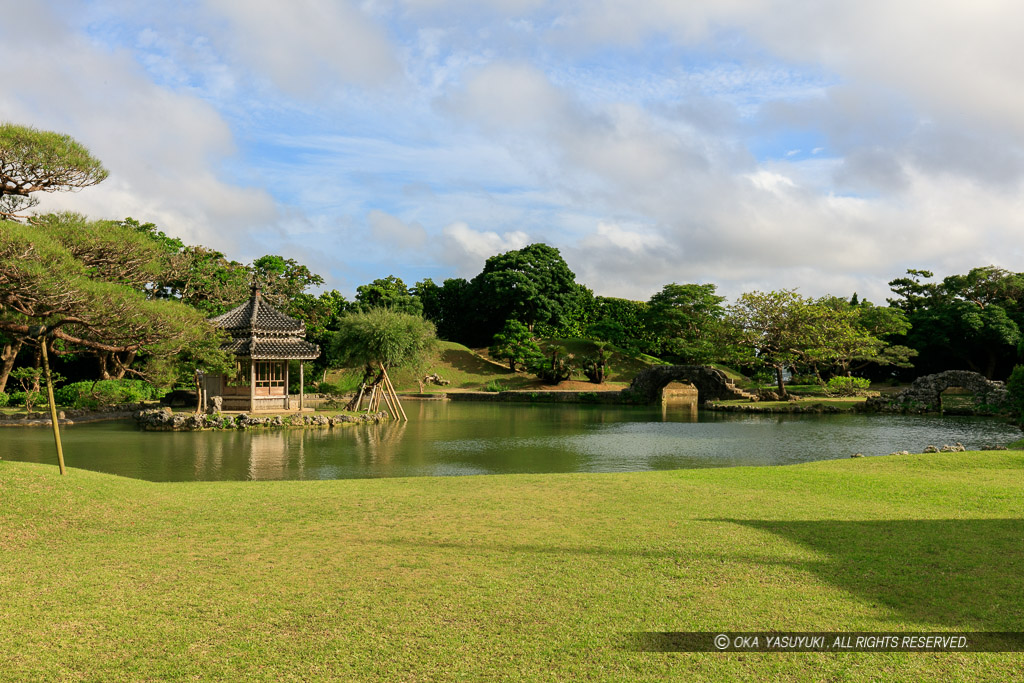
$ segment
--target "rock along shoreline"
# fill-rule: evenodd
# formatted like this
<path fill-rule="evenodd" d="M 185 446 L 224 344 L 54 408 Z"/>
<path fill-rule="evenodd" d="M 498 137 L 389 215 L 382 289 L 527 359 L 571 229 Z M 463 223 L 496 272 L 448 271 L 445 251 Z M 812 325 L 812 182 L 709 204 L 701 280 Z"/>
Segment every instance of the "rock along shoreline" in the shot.
<path fill-rule="evenodd" d="M 236 415 L 210 414 L 192 414 L 174 413 L 168 408 L 140 410 L 132 415 L 143 431 L 193 431 L 304 428 L 323 428 L 342 427 L 363 424 L 378 424 L 389 420 L 389 415 L 385 412 L 357 415 L 339 415 L 330 416 L 318 414 L 308 415 L 300 414 L 284 415 L 255 416 L 244 413 Z"/>

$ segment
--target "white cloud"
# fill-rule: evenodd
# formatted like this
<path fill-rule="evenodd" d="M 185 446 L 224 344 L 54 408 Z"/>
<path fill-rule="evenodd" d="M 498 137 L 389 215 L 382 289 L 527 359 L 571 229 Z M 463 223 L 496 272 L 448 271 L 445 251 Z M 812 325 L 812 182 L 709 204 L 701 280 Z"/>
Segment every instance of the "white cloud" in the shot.
<path fill-rule="evenodd" d="M 147 3 L 113 0 L 82 2 L 12 4 L 0 25 L 0 53 L 10 74 L 32 74 L 0 83 L 0 117 L 69 133 L 91 147 L 113 172 L 106 184 L 76 194 L 47 198 L 47 205 L 155 221 L 174 235 L 220 248 L 299 253 L 340 279 L 383 276 L 374 267 L 400 271 L 415 251 L 419 268 L 475 275 L 486 257 L 542 239 L 560 248 L 581 281 L 603 294 L 647 297 L 667 282 L 717 282 L 730 296 L 749 288 L 799 287 L 807 294 L 858 292 L 884 300 L 885 282 L 912 266 L 951 272 L 990 262 L 1020 271 L 1024 157 L 1024 49 L 1017 37 L 1024 6 L 987 0 L 827 3 L 813 8 L 786 0 L 560 0 L 300 0 L 295 3 L 198 0 L 195 12 L 170 14 Z"/>
<path fill-rule="evenodd" d="M 427 234 L 423 226 L 417 222 L 406 223 L 394 216 L 385 212 L 373 209 L 368 215 L 368 219 L 372 236 L 386 248 L 400 251 L 421 249 L 427 241 Z"/>
<path fill-rule="evenodd" d="M 310 95 L 321 89 L 335 87 L 338 82 L 371 85 L 397 78 L 399 66 L 392 44 L 381 27 L 349 0 L 292 0 L 286 3 L 275 0 L 204 0 L 207 9 L 227 22 L 227 27 L 211 27 L 211 38 L 225 45 L 230 52 L 273 80 L 277 87 L 286 92 Z"/>
<path fill-rule="evenodd" d="M 251 225 L 273 220 L 276 211 L 270 197 L 261 189 L 236 186 L 215 171 L 217 164 L 234 153 L 233 135 L 227 124 L 211 106 L 188 94 L 172 92 L 151 83 L 128 53 L 103 49 L 75 34 L 52 14 L 37 6 L 22 5 L 4 12 L 4 34 L 0 43 L 0 58 L 12 72 L 33 75 L 19 80 L 16 89 L 10 80 L 1 86 L 0 119 L 71 134 L 93 152 L 111 172 L 108 181 L 78 193 L 43 196 L 40 210 L 70 209 L 105 218 L 133 217 L 158 223 L 164 230 L 190 240 L 223 249 L 235 246 Z"/>
<path fill-rule="evenodd" d="M 517 231 L 500 234 L 492 231 L 478 231 L 471 228 L 466 223 L 457 222 L 443 228 L 442 259 L 455 266 L 462 276 L 472 276 L 480 272 L 486 259 L 496 254 L 525 247 L 531 242 L 527 233 Z"/>

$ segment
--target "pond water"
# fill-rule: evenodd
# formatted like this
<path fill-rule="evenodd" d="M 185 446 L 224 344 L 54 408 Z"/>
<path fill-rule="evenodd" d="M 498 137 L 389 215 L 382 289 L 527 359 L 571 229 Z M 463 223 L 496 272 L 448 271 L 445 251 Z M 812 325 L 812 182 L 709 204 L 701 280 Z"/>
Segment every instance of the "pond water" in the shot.
<path fill-rule="evenodd" d="M 436 401 L 404 402 L 410 422 L 328 429 L 239 432 L 142 432 L 131 422 L 114 422 L 77 425 L 61 430 L 67 466 L 156 481 L 320 479 L 519 473 L 637 471 L 641 470 L 784 464 L 849 457 L 853 452 L 883 456 L 896 450 L 922 451 L 925 446 L 962 443 L 969 448 L 1006 444 L 1022 437 L 1019 429 L 998 420 L 970 417 L 831 415 L 768 415 L 708 412 L 692 413 L 683 408 L 664 411 L 659 407 L 503 404 Z M 0 431 L 0 459 L 55 463 L 52 430 L 40 428 L 5 428 Z"/>

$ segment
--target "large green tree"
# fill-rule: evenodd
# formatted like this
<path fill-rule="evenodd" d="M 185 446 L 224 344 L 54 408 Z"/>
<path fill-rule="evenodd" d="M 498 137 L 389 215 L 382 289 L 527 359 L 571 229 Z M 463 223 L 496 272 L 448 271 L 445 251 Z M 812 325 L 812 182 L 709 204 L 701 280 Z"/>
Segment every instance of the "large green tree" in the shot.
<path fill-rule="evenodd" d="M 476 331 L 476 339 L 484 345 L 511 319 L 521 322 L 531 331 L 539 324 L 550 330 L 558 330 L 564 326 L 585 294 L 558 250 L 545 244 L 538 243 L 516 250 L 490 257 L 482 270 L 471 282 L 480 323 Z"/>
<path fill-rule="evenodd" d="M 725 310 L 722 304 L 726 299 L 716 294 L 716 286 L 712 284 L 681 284 L 672 283 L 664 286 L 662 290 L 651 297 L 646 310 L 645 320 L 647 329 L 661 342 L 657 355 L 688 364 L 698 364 L 717 360 L 718 353 L 716 341 Z"/>
<path fill-rule="evenodd" d="M 418 296 L 407 287 L 402 279 L 390 274 L 387 278 L 379 278 L 367 284 L 356 287 L 355 306 L 361 310 L 368 310 L 372 308 L 386 308 L 416 315 L 423 314 L 423 304 Z"/>
<path fill-rule="evenodd" d="M 633 354 L 646 353 L 658 353 L 658 344 L 646 325 L 648 302 L 601 296 L 597 296 L 594 301 L 595 305 L 593 320 L 586 330 L 586 336 L 597 341 L 609 342 L 625 352 Z"/>
<path fill-rule="evenodd" d="M 324 281 L 321 276 L 311 272 L 309 268 L 293 259 L 275 255 L 265 255 L 255 260 L 251 266 L 252 280 L 260 285 L 266 298 L 286 312 L 292 313 L 291 302 L 300 294 L 310 288 L 322 285 Z"/>
<path fill-rule="evenodd" d="M 828 341 L 829 347 L 834 353 L 834 365 L 830 373 L 846 376 L 871 370 L 876 375 L 884 369 L 912 367 L 911 361 L 917 354 L 916 350 L 894 342 L 905 337 L 911 326 L 902 310 L 888 306 L 877 306 L 866 300 L 858 300 L 855 294 L 851 300 L 828 296 L 820 299 L 816 302 L 835 313 L 842 325 Z"/>
<path fill-rule="evenodd" d="M 969 369 L 983 374 L 987 377 L 1006 376 L 1018 358 L 1024 323 L 1024 273 L 1016 273 L 992 266 L 973 268 L 966 275 L 951 275 L 938 282 L 931 281 L 934 273 L 922 270 L 909 270 L 907 277 L 895 279 L 888 284 L 896 296 L 889 302 L 904 312 L 912 327 L 907 337 L 907 345 L 920 353 L 915 365 L 919 372 L 928 373 L 951 369 Z"/>
<path fill-rule="evenodd" d="M 747 362 L 766 366 L 775 373 L 778 392 L 781 397 L 788 396 L 784 381 L 785 370 L 800 361 L 825 360 L 824 355 L 819 355 L 825 344 L 821 312 L 812 308 L 809 300 L 790 290 L 764 292 L 756 291 L 742 294 L 727 310 L 725 323 L 734 343 L 747 352 Z"/>
<path fill-rule="evenodd" d="M 443 339 L 471 344 L 477 343 L 481 336 L 475 332 L 479 325 L 478 307 L 480 303 L 470 282 L 463 278 L 450 278 L 443 281 L 442 285 L 438 285 L 428 278 L 416 283 L 413 293 L 422 303 L 424 317 L 436 325 L 438 336 Z"/>
<path fill-rule="evenodd" d="M 75 190 L 97 184 L 109 175 L 100 162 L 83 146 L 67 135 L 8 123 L 0 123 L 0 219 L 27 219 L 23 212 L 39 204 L 35 193 Z"/>

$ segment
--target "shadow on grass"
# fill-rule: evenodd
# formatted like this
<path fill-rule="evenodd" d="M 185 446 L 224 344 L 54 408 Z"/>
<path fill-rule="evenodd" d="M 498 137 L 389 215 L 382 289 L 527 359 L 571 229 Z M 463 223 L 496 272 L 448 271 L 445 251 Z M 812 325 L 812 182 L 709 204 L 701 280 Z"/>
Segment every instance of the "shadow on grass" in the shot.
<path fill-rule="evenodd" d="M 446 349 L 439 355 L 442 361 L 460 371 L 470 374 L 478 375 L 485 374 L 513 374 L 509 368 L 491 363 L 469 352 L 457 349 Z"/>
<path fill-rule="evenodd" d="M 904 619 L 942 625 L 957 629 L 1003 631 L 1024 631 L 1024 519 L 1007 519 L 864 521 L 785 521 L 718 519 L 703 521 L 728 522 L 767 532 L 803 545 L 828 558 L 820 561 L 798 562 L 791 565 L 814 574 L 822 580 L 900 613 Z"/>

